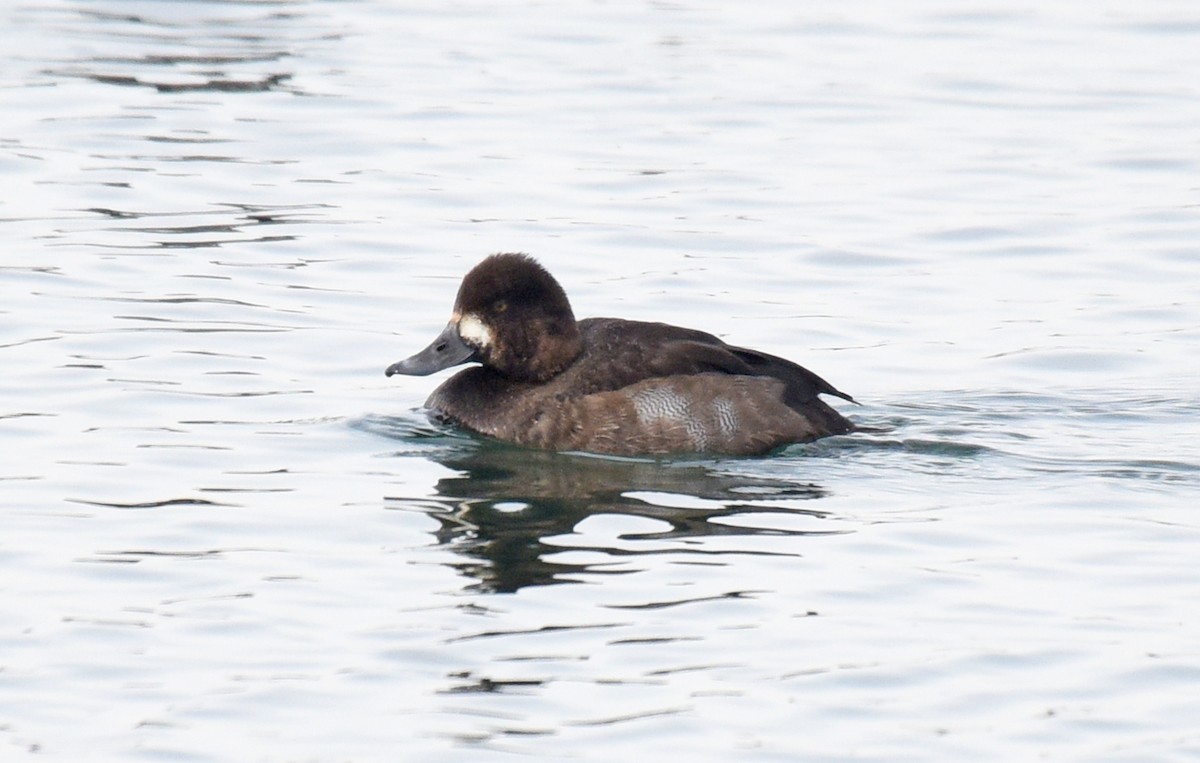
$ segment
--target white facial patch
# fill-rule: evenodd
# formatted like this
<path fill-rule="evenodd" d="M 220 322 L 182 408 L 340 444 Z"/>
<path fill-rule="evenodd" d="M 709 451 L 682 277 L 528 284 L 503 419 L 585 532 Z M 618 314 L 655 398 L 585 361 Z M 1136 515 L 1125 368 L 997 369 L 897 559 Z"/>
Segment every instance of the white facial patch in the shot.
<path fill-rule="evenodd" d="M 491 329 L 481 320 L 473 314 L 466 314 L 458 321 L 457 330 L 460 337 L 468 344 L 474 347 L 483 348 L 490 346 L 493 341 L 493 335 Z"/>

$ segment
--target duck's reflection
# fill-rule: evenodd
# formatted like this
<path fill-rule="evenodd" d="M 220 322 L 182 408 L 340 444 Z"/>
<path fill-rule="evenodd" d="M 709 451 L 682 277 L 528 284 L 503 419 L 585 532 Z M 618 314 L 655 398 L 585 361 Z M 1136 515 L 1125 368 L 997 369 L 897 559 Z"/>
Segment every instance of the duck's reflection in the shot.
<path fill-rule="evenodd" d="M 473 591 L 512 592 L 526 586 L 572 582 L 581 574 L 605 574 L 604 565 L 574 564 L 554 560 L 565 548 L 546 539 L 571 534 L 582 519 L 599 514 L 617 514 L 661 520 L 653 531 L 620 535 L 620 541 L 657 541 L 718 535 L 808 535 L 844 532 L 838 525 L 826 523 L 826 512 L 796 507 L 797 500 L 820 498 L 825 492 L 816 485 L 768 477 L 722 473 L 718 463 L 618 459 L 536 451 L 497 443 L 473 441 L 468 445 L 431 454 L 436 461 L 460 474 L 439 480 L 434 501 L 423 501 L 429 513 L 441 523 L 436 538 L 462 556 L 457 569 L 475 580 Z M 803 515 L 806 530 L 713 521 L 745 513 Z M 630 543 L 620 547 L 593 548 L 608 557 L 641 553 L 663 553 L 661 543 L 648 544 L 647 551 L 630 550 Z M 586 545 L 570 544 L 569 549 L 589 549 Z"/>

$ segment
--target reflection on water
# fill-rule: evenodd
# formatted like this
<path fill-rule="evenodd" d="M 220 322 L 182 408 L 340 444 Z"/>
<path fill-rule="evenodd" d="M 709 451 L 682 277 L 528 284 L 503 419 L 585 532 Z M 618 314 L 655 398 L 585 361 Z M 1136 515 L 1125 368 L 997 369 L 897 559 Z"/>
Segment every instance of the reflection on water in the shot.
<path fill-rule="evenodd" d="M 583 519 L 602 514 L 657 520 L 662 529 L 620 534 L 620 541 L 670 541 L 714 535 L 813 535 L 846 532 L 845 528 L 792 529 L 715 521 L 748 513 L 800 515 L 817 521 L 827 519 L 829 513 L 795 506 L 795 501 L 820 498 L 826 493 L 819 485 L 773 477 L 740 475 L 721 471 L 721 461 L 680 461 L 602 457 L 530 450 L 494 442 L 456 438 L 448 447 L 422 454 L 459 473 L 437 481 L 435 498 L 392 497 L 402 507 L 420 506 L 441 523 L 436 537 L 463 557 L 457 569 L 478 581 L 471 589 L 509 593 L 526 586 L 575 582 L 577 574 L 624 574 L 605 570 L 606 564 L 574 564 L 545 558 L 562 552 L 563 546 L 547 540 L 572 534 Z M 644 550 L 571 544 L 571 549 L 593 551 L 612 557 L 672 553 L 658 543 Z M 405 431 L 393 421 L 379 420 L 361 425 L 379 431 Z M 689 554 L 726 552 L 688 548 Z M 735 553 L 769 553 L 739 550 Z"/>

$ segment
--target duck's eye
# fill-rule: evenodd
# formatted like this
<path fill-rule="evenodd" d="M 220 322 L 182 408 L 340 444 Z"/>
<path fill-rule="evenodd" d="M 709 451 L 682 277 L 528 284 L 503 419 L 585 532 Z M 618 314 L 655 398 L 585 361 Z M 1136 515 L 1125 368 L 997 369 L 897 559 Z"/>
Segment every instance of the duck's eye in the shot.
<path fill-rule="evenodd" d="M 499 299 L 493 303 L 493 311 L 496 313 L 502 313 L 506 311 L 509 306 L 507 301 L 503 299 Z"/>

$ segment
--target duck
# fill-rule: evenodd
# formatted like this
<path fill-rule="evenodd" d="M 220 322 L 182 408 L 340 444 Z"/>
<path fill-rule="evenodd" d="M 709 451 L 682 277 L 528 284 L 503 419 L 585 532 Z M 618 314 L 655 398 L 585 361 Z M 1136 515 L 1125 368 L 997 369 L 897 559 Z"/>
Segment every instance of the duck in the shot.
<path fill-rule="evenodd" d="M 795 362 L 756 350 L 730 345 L 713 334 L 663 323 L 601 317 L 576 320 L 564 288 L 538 261 L 525 253 L 498 253 L 481 260 L 461 281 L 448 324 L 426 348 L 385 368 L 385 375 L 423 376 L 470 363 L 435 389 L 424 404 L 435 420 L 504 442 L 540 450 L 571 451 L 617 456 L 664 456 L 688 454 L 751 456 L 768 454 L 784 446 L 855 432 L 855 425 L 819 397 L 826 394 L 854 403 L 855 399 Z"/>

